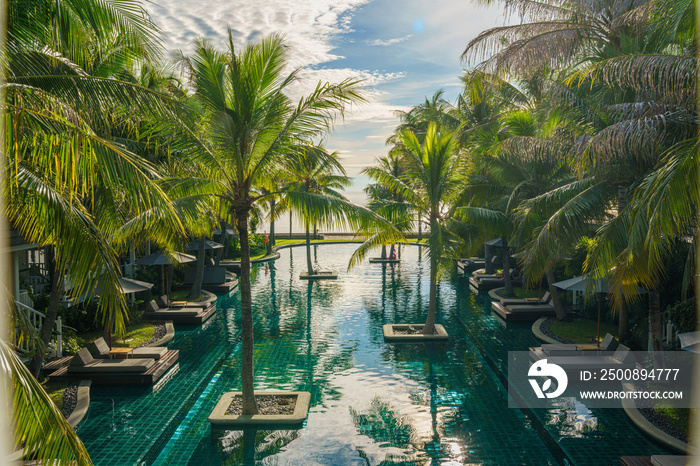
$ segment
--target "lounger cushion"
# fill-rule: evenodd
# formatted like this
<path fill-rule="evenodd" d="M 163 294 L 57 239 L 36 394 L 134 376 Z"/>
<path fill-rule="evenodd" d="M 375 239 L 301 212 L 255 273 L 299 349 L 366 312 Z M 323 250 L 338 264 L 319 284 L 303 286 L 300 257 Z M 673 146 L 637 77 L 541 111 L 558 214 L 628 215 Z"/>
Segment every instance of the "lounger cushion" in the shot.
<path fill-rule="evenodd" d="M 523 305 L 527 303 L 524 299 L 503 299 L 499 302 L 503 305 L 513 305 L 518 304 Z"/>
<path fill-rule="evenodd" d="M 156 302 L 153 300 L 151 300 L 146 306 L 146 311 L 149 312 L 156 312 L 160 309 Z"/>
<path fill-rule="evenodd" d="M 166 308 L 170 306 L 170 302 L 169 299 L 167 295 L 162 295 L 164 296 L 160 296 L 158 300 L 158 305 L 162 308 Z"/>
<path fill-rule="evenodd" d="M 110 348 L 105 341 L 102 336 L 88 345 L 88 349 L 91 354 L 94 358 L 105 358 L 109 357 Z"/>
<path fill-rule="evenodd" d="M 142 358 L 159 359 L 166 354 L 168 350 L 167 347 L 137 347 L 132 352 L 134 358 Z"/>
<path fill-rule="evenodd" d="M 69 366 L 68 372 L 73 373 L 126 373 L 140 373 L 145 372 L 155 364 L 155 359 L 135 358 L 133 359 L 112 359 L 95 361 L 89 364 L 82 366 Z"/>
<path fill-rule="evenodd" d="M 569 370 L 574 369 L 585 369 L 591 367 L 602 367 L 606 366 L 629 367 L 634 366 L 634 359 L 632 354 L 628 351 L 624 351 L 625 354 L 619 358 L 608 356 L 574 356 L 552 357 L 549 361 Z M 632 356 L 631 361 L 626 355 Z"/>
<path fill-rule="evenodd" d="M 79 367 L 88 365 L 95 362 L 95 360 L 92 356 L 87 348 L 83 348 L 72 358 L 70 366 Z"/>
<path fill-rule="evenodd" d="M 546 292 L 543 296 L 540 301 L 544 304 L 548 304 L 551 300 L 551 296 L 549 292 Z"/>
<path fill-rule="evenodd" d="M 575 344 L 543 344 L 542 349 L 543 353 L 548 356 L 575 356 L 577 351 L 579 351 Z"/>
<path fill-rule="evenodd" d="M 506 309 L 511 312 L 517 313 L 518 312 L 531 312 L 536 311 L 543 312 L 554 311 L 554 307 L 550 305 L 546 304 L 533 305 L 527 304 L 525 305 L 516 305 L 506 306 Z"/>
<path fill-rule="evenodd" d="M 617 348 L 615 352 L 612 357 L 613 359 L 618 361 L 621 363 L 632 363 L 635 359 L 633 354 L 627 346 L 620 344 Z"/>
<path fill-rule="evenodd" d="M 654 466 L 685 466 L 688 462 L 690 457 L 683 455 L 651 455 L 651 464 Z"/>
<path fill-rule="evenodd" d="M 591 356 L 560 356 L 550 358 L 549 362 L 559 365 L 565 369 L 571 370 L 611 366 L 626 367 L 630 364 L 623 364 L 611 357 Z"/>
<path fill-rule="evenodd" d="M 618 342 L 612 334 L 608 333 L 607 333 L 601 343 L 600 346 L 602 351 L 614 351 L 616 350 L 618 346 Z"/>
<path fill-rule="evenodd" d="M 161 309 L 157 314 L 164 317 L 171 315 L 178 316 L 197 316 L 202 312 L 202 308 L 188 307 L 182 308 L 175 308 Z"/>

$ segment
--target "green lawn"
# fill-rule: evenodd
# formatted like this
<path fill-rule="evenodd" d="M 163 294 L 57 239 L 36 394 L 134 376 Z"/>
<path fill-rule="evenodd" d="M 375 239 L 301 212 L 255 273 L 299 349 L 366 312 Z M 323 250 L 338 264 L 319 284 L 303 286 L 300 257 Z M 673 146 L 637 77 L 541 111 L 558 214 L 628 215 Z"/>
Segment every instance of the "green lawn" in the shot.
<path fill-rule="evenodd" d="M 576 343 L 588 343 L 596 339 L 597 329 L 597 320 L 580 319 L 576 319 L 570 322 L 564 322 L 555 320 L 552 324 L 551 330 L 558 336 Z M 607 332 L 617 336 L 618 329 L 617 325 L 601 322 L 600 331 L 601 340 Z"/>
<path fill-rule="evenodd" d="M 657 407 L 656 410 L 661 416 L 678 429 L 688 434 L 689 426 L 690 408 L 684 408 L 662 407 Z"/>
<path fill-rule="evenodd" d="M 204 295 L 200 295 L 195 299 L 188 299 L 189 294 L 191 289 L 187 288 L 186 289 L 182 289 L 171 291 L 169 297 L 170 301 L 199 301 L 204 299 Z"/>
<path fill-rule="evenodd" d="M 48 394 L 52 400 L 60 410 L 63 404 L 63 394 L 68 385 L 69 381 L 50 381 L 46 380 L 42 385 L 44 389 Z"/>
<path fill-rule="evenodd" d="M 123 340 L 113 337 L 112 342 L 112 346 L 117 347 L 135 347 L 153 338 L 155 333 L 153 323 L 138 323 L 126 327 L 126 333 Z M 88 344 L 102 336 L 102 331 L 95 331 L 77 335 L 81 346 L 87 346 Z"/>
<path fill-rule="evenodd" d="M 521 287 L 513 287 L 513 290 L 517 298 L 521 299 L 528 298 L 535 298 L 543 296 L 547 291 L 546 289 L 540 290 L 536 288 L 534 289 L 529 289 Z M 505 296 L 504 290 L 500 290 L 499 293 L 501 296 Z"/>

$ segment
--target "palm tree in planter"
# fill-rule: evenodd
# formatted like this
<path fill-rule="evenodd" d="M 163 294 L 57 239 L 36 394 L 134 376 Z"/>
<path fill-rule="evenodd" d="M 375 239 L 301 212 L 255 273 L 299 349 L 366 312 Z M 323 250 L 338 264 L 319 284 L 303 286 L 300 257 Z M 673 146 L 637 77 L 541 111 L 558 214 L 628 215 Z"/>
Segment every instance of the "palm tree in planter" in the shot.
<path fill-rule="evenodd" d="M 307 273 L 299 276 L 303 279 L 336 279 L 338 274 L 331 272 L 323 272 L 314 268 L 311 257 L 310 236 L 310 224 L 330 226 L 342 220 L 346 214 L 352 215 L 358 207 L 351 203 L 338 191 L 350 185 L 351 181 L 341 164 L 337 152 L 329 153 L 322 147 L 310 145 L 300 145 L 294 149 L 297 155 L 292 166 L 288 167 L 290 182 L 283 186 L 281 190 L 285 193 L 278 207 L 280 212 L 290 210 L 304 219 L 305 229 L 307 268 Z"/>
<path fill-rule="evenodd" d="M 401 179 L 404 175 L 405 167 L 400 154 L 400 149 L 395 148 L 390 151 L 388 156 L 379 158 L 374 166 L 366 168 L 361 172 L 377 182 L 369 185 L 364 189 L 369 199 L 369 208 L 390 221 L 402 233 L 410 232 L 413 227 L 413 220 L 419 214 L 412 210 L 412 205 L 399 193 L 382 183 L 381 179 L 385 174 L 393 178 Z M 370 262 L 380 263 L 385 262 L 398 262 L 398 259 L 394 259 L 394 244 L 391 248 L 391 255 L 387 257 L 386 245 L 382 244 L 381 258 L 370 258 Z"/>
<path fill-rule="evenodd" d="M 271 35 L 254 44 L 249 44 L 241 51 L 236 50 L 229 30 L 229 51 L 219 52 L 207 40 L 196 40 L 194 56 L 182 58 L 182 62 L 189 68 L 197 99 L 204 110 L 203 126 L 211 147 L 194 155 L 208 171 L 198 180 L 189 179 L 187 183 L 198 182 L 203 193 L 223 199 L 234 217 L 241 251 L 241 274 L 239 280 L 241 299 L 242 365 L 242 415 L 254 415 L 258 413 L 253 380 L 253 324 L 250 275 L 249 219 L 251 211 L 275 193 L 264 194 L 258 190 L 270 177 L 295 165 L 300 155 L 295 149 L 300 143 L 320 136 L 330 128 L 337 114 L 342 114 L 346 105 L 363 101 L 360 88 L 355 81 L 346 80 L 339 84 L 319 83 L 311 93 L 294 104 L 284 92 L 296 81 L 297 71 L 286 74 L 287 50 L 280 36 Z M 327 213 L 336 204 L 325 201 L 325 196 L 308 193 L 298 193 L 287 198 L 297 208 L 303 201 L 322 203 Z M 355 210 L 354 223 L 361 224 L 370 216 L 359 207 Z M 222 416 L 220 422 L 230 422 L 233 416 Z M 209 420 L 216 422 L 214 413 Z"/>
<path fill-rule="evenodd" d="M 428 251 L 430 259 L 430 293 L 428 315 L 424 324 L 389 324 L 384 326 L 384 335 L 386 339 L 446 339 L 447 334 L 442 326 L 435 323 L 436 311 L 438 268 L 442 259 L 448 256 L 450 251 L 454 246 L 453 235 L 448 228 L 450 221 L 452 204 L 457 200 L 461 191 L 463 179 L 459 154 L 457 133 L 452 131 L 439 132 L 437 124 L 429 123 L 422 145 L 415 133 L 407 129 L 400 132 L 398 136 L 401 144 L 404 148 L 406 171 L 404 176 L 398 177 L 386 172 L 376 172 L 377 180 L 393 191 L 401 194 L 413 211 L 424 212 L 429 220 L 430 230 L 428 241 Z M 351 266 L 360 262 L 371 248 L 381 244 L 384 239 L 374 234 L 355 253 L 351 260 Z"/>

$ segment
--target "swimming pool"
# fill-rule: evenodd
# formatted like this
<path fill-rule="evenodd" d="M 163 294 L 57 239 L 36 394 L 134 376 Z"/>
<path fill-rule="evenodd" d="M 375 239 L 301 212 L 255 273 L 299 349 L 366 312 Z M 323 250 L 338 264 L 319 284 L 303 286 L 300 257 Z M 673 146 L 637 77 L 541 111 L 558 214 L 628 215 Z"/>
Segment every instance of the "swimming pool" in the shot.
<path fill-rule="evenodd" d="M 313 254 L 322 268 L 338 271 L 338 281 L 304 282 L 297 277 L 306 267 L 304 248 L 283 249 L 277 262 L 256 266 L 253 287 L 256 389 L 306 390 L 312 393 L 310 414 L 304 428 L 296 431 L 225 431 L 212 433 L 206 419 L 223 392 L 239 389 L 239 335 L 240 317 L 237 294 L 219 298 L 219 311 L 201 327 L 176 326 L 176 336 L 169 346 L 180 351 L 179 368 L 159 387 L 92 387 L 90 410 L 77 431 L 97 465 L 199 465 L 244 464 L 254 458 L 260 464 L 301 465 L 434 464 L 547 465 L 564 464 L 589 465 L 618 464 L 619 456 L 668 453 L 638 432 L 621 410 L 587 410 L 581 403 L 556 405 L 549 409 L 526 411 L 508 408 L 505 382 L 507 351 L 538 345 L 527 324 L 505 325 L 489 312 L 488 297 L 471 294 L 466 279 L 444 280 L 439 287 L 439 320 L 452 336 L 446 344 L 384 344 L 381 325 L 389 322 L 423 322 L 428 305 L 428 261 L 421 258 L 419 247 L 402 247 L 400 265 L 363 264 L 346 273 L 348 259 L 358 245 L 315 245 Z"/>

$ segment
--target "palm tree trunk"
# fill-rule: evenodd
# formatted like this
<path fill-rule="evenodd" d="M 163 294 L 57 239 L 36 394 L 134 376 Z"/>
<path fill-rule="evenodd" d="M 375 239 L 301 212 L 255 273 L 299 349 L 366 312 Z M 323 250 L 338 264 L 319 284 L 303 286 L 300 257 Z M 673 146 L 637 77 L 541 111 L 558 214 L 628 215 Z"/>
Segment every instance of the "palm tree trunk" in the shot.
<path fill-rule="evenodd" d="M 623 298 L 620 303 L 619 312 L 618 332 L 619 336 L 619 340 L 622 342 L 628 341 L 631 337 L 629 317 L 629 310 L 626 303 Z"/>
<path fill-rule="evenodd" d="M 437 296 L 437 271 L 438 261 L 436 255 L 431 253 L 430 262 L 430 281 L 429 304 L 428 315 L 423 328 L 423 334 L 428 335 L 432 335 L 435 327 Z"/>
<path fill-rule="evenodd" d="M 248 228 L 248 211 L 245 207 L 236 211 L 236 226 L 239 236 L 241 251 L 241 274 L 239 280 L 241 307 L 242 360 L 241 367 L 242 393 L 242 414 L 247 415 L 257 414 L 258 410 L 254 392 L 253 349 L 254 343 L 250 272 L 250 250 Z"/>
<path fill-rule="evenodd" d="M 166 289 L 167 285 L 165 282 L 165 278 L 164 265 L 162 265 L 158 267 L 158 280 L 159 296 L 166 294 Z"/>
<path fill-rule="evenodd" d="M 618 328 L 619 338 L 622 342 L 630 339 L 631 335 L 629 319 L 629 311 L 623 299 L 619 310 L 619 317 Z M 625 209 L 628 204 L 627 190 L 628 186 L 621 183 L 617 185 L 617 206 L 618 216 Z"/>
<path fill-rule="evenodd" d="M 235 235 L 231 234 L 233 235 L 226 235 L 225 239 L 224 240 L 224 246 L 222 256 L 223 259 L 230 257 L 229 252 L 232 240 L 236 239 L 235 238 Z M 229 220 L 228 224 L 232 226 L 233 228 L 233 222 L 232 213 L 229 213 Z"/>
<path fill-rule="evenodd" d="M 422 225 L 420 215 L 420 213 L 418 213 L 418 241 L 420 242 L 422 239 Z"/>
<path fill-rule="evenodd" d="M 661 313 L 660 294 L 656 286 L 649 290 L 649 306 L 648 310 L 649 324 L 649 329 L 651 337 L 652 349 L 653 352 L 662 351 L 663 347 L 662 334 L 662 324 Z"/>
<path fill-rule="evenodd" d="M 196 270 L 195 276 L 191 290 L 189 295 L 189 299 L 195 299 L 199 297 L 201 293 L 204 272 L 205 260 L 205 237 L 203 234 L 199 239 L 198 252 Z"/>
<path fill-rule="evenodd" d="M 51 273 L 51 291 L 49 297 L 49 301 L 44 320 L 39 336 L 44 345 L 48 345 L 51 340 L 53 328 L 57 317 L 60 304 L 60 299 L 63 293 L 63 281 L 64 279 L 62 271 L 58 270 L 54 254 L 52 253 L 49 261 L 48 261 Z M 45 358 L 44 351 L 37 351 L 31 363 L 31 372 L 37 379 Z"/>
<path fill-rule="evenodd" d="M 225 220 L 222 220 L 220 223 L 222 244 L 224 244 L 224 248 L 222 248 L 217 251 L 215 264 L 218 266 L 221 260 L 223 259 L 227 241 L 228 241 L 227 224 Z"/>
<path fill-rule="evenodd" d="M 507 297 L 514 297 L 515 295 L 513 288 L 512 281 L 510 273 L 510 254 L 509 250 L 508 243 L 505 237 L 502 237 L 502 243 L 503 265 L 503 273 L 505 288 L 505 293 Z"/>
<path fill-rule="evenodd" d="M 694 283 L 695 297 L 696 325 L 696 330 L 700 329 L 700 258 L 700 221 L 695 220 L 697 223 L 695 227 L 694 243 L 695 263 Z M 699 413 L 697 416 L 700 416 L 700 411 L 695 411 Z M 695 425 L 700 425 L 699 423 Z"/>
<path fill-rule="evenodd" d="M 275 221 L 271 219 L 270 226 L 269 245 L 270 253 L 272 252 L 272 248 L 276 245 L 275 234 Z M 276 202 L 273 200 L 271 203 L 271 209 L 274 209 Z"/>
<path fill-rule="evenodd" d="M 434 240 L 434 235 L 431 235 L 429 241 L 431 247 L 430 260 L 430 281 L 429 304 L 428 315 L 423 328 L 423 334 L 428 335 L 432 335 L 435 327 L 437 298 L 437 279 L 438 257 L 433 244 Z M 431 214 L 431 233 L 436 231 L 436 224 L 437 222 L 435 216 Z"/>
<path fill-rule="evenodd" d="M 307 267 L 308 275 L 313 275 L 314 273 L 311 258 L 310 236 L 309 223 L 310 222 L 306 221 L 305 226 L 306 251 L 307 261 Z"/>
<path fill-rule="evenodd" d="M 494 274 L 495 270 L 490 252 L 490 247 L 489 245 L 485 243 L 484 246 L 485 268 L 485 273 L 490 274 Z"/>
<path fill-rule="evenodd" d="M 386 259 L 387 257 L 386 245 L 382 245 L 381 259 Z"/>
<path fill-rule="evenodd" d="M 561 321 L 567 319 L 568 317 L 559 297 L 557 288 L 554 286 L 555 280 L 553 269 L 550 265 L 546 270 L 546 274 L 548 285 L 548 287 L 553 305 L 555 309 L 556 318 Z"/>

